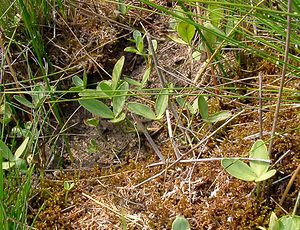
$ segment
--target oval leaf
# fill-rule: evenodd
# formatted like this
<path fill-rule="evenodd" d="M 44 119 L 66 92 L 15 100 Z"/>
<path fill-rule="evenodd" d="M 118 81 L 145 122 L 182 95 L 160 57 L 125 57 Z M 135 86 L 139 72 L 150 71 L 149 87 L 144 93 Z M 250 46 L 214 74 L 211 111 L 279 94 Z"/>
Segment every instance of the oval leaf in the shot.
<path fill-rule="evenodd" d="M 125 52 L 136 53 L 136 54 L 140 52 L 139 51 L 133 47 L 126 47 L 124 50 Z"/>
<path fill-rule="evenodd" d="M 257 178 L 256 175 L 248 165 L 240 160 L 239 160 L 227 158 L 221 161 L 221 163 L 225 170 L 231 175 L 239 179 L 246 181 L 253 181 Z"/>
<path fill-rule="evenodd" d="M 269 156 L 267 148 L 265 144 L 262 140 L 257 140 L 253 145 L 250 151 L 249 156 L 251 158 L 255 158 L 269 160 Z M 250 161 L 250 166 L 252 169 L 256 174 L 258 178 L 267 172 L 269 167 L 269 163 L 265 162 L 257 161 Z"/>
<path fill-rule="evenodd" d="M 232 116 L 231 112 L 226 110 L 222 111 L 221 111 L 214 114 L 210 116 L 206 119 L 204 119 L 206 122 L 213 123 L 225 120 Z"/>
<path fill-rule="evenodd" d="M 72 81 L 75 86 L 84 86 L 84 83 L 82 79 L 76 75 L 72 77 Z"/>
<path fill-rule="evenodd" d="M 191 44 L 191 42 L 195 34 L 195 27 L 193 25 L 186 22 L 180 22 L 179 24 L 178 22 L 177 29 L 178 35 L 179 35 L 181 39 L 189 44 Z"/>
<path fill-rule="evenodd" d="M 98 85 L 98 90 L 100 87 L 100 90 L 110 98 L 111 98 L 114 93 L 114 92 L 111 87 L 110 84 L 110 82 L 105 81 L 101 81 Z"/>
<path fill-rule="evenodd" d="M 129 86 L 127 82 L 123 82 L 118 88 L 118 89 L 115 94 L 113 98 L 113 112 L 116 118 L 120 113 L 121 113 L 125 104 L 126 98 L 127 93 L 129 89 Z"/>
<path fill-rule="evenodd" d="M 83 91 L 79 93 L 79 96 L 86 98 L 108 98 L 107 94 L 106 94 L 100 89 L 101 90 L 90 89 L 87 89 L 83 90 Z"/>
<path fill-rule="evenodd" d="M 14 157 L 11 151 L 5 143 L 1 140 L 0 141 L 0 152 L 3 158 L 7 160 L 12 161 L 14 160 Z"/>
<path fill-rule="evenodd" d="M 29 139 L 29 137 L 27 137 L 18 148 L 15 153 L 14 156 L 15 160 L 16 160 L 23 154 L 26 149 Z"/>
<path fill-rule="evenodd" d="M 149 67 L 146 69 L 141 82 L 141 87 L 144 87 L 146 84 L 149 78 L 151 71 L 151 67 Z"/>
<path fill-rule="evenodd" d="M 2 162 L 2 168 L 3 170 L 7 170 L 15 165 L 15 162 Z"/>
<path fill-rule="evenodd" d="M 24 97 L 17 95 L 14 96 L 15 100 L 16 100 L 21 104 L 29 108 L 34 108 L 34 105 Z"/>
<path fill-rule="evenodd" d="M 199 95 L 198 98 L 198 109 L 200 113 L 202 119 L 207 119 L 208 117 L 208 104 L 204 96 L 203 95 Z"/>
<path fill-rule="evenodd" d="M 26 173 L 27 169 L 26 161 L 23 159 L 18 158 L 16 161 L 16 164 L 15 165 L 21 172 Z"/>
<path fill-rule="evenodd" d="M 112 87 L 111 85 L 112 90 L 115 90 L 116 89 L 119 82 L 119 81 L 122 71 L 125 59 L 125 58 L 123 55 L 117 62 L 114 67 L 112 75 Z"/>
<path fill-rule="evenodd" d="M 182 39 L 175 35 L 167 35 L 167 37 L 168 37 L 173 41 L 179 44 L 182 44 L 187 45 L 188 43 L 182 40 Z"/>
<path fill-rule="evenodd" d="M 102 102 L 98 100 L 94 99 L 80 99 L 79 101 L 80 105 L 93 114 L 100 117 L 105 118 L 111 119 L 114 118 L 114 115 L 110 108 Z"/>
<path fill-rule="evenodd" d="M 272 230 L 279 230 L 279 224 L 278 219 L 275 213 L 273 211 L 270 216 L 269 225 L 269 229 Z"/>
<path fill-rule="evenodd" d="M 168 105 L 168 97 L 169 99 L 168 91 L 167 89 L 163 89 L 158 96 L 155 104 L 155 109 L 157 117 L 157 119 L 160 119 L 163 115 Z"/>
<path fill-rule="evenodd" d="M 255 180 L 255 182 L 265 181 L 266 180 L 270 178 L 276 174 L 276 170 L 274 169 L 269 171 L 268 171 L 260 176 L 260 177 Z"/>
<path fill-rule="evenodd" d="M 296 230 L 300 229 L 300 216 L 296 215 L 292 216 L 284 216 L 282 217 L 278 220 L 279 224 L 279 229 L 282 230 Z"/>
<path fill-rule="evenodd" d="M 128 104 L 128 109 L 129 111 L 144 117 L 150 120 L 154 120 L 156 119 L 156 115 L 155 114 L 151 109 L 151 108 L 145 105 L 138 103 L 132 102 Z"/>
<path fill-rule="evenodd" d="M 188 221 L 185 217 L 181 216 L 177 216 L 175 220 L 173 221 L 172 226 L 172 230 L 190 230 L 190 226 Z"/>

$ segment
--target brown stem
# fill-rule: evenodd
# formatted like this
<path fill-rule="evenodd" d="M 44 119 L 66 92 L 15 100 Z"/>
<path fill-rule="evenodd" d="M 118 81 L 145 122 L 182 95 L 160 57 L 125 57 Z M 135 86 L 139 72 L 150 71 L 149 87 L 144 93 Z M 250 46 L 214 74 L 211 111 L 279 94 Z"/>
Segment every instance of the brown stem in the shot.
<path fill-rule="evenodd" d="M 282 206 L 287 195 L 292 185 L 295 180 L 297 175 L 300 171 L 300 163 L 297 168 L 294 172 L 285 190 L 279 203 Z"/>
<path fill-rule="evenodd" d="M 292 5 L 292 0 L 288 0 L 288 6 L 287 25 L 286 39 L 285 48 L 284 62 L 283 66 L 281 78 L 279 91 L 278 94 L 278 98 L 276 106 L 276 108 L 274 116 L 274 120 L 272 129 L 271 134 L 269 146 L 268 151 L 269 155 L 271 155 L 274 141 L 275 133 L 278 121 L 279 114 L 281 103 L 281 101 L 283 90 L 288 61 L 289 47 L 290 42 L 291 22 L 291 15 L 290 17 Z"/>

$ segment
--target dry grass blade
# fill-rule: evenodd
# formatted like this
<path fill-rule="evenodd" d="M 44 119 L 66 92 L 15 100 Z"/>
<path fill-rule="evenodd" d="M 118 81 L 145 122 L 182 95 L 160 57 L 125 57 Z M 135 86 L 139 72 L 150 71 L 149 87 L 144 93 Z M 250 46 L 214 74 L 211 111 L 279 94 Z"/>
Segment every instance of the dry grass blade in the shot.
<path fill-rule="evenodd" d="M 126 215 L 125 218 L 124 215 L 122 213 L 115 210 L 103 203 L 84 193 L 81 194 L 90 200 L 94 202 L 98 205 L 99 205 L 104 208 L 110 211 L 118 216 L 118 217 L 122 217 L 126 219 L 128 221 L 140 227 L 144 227 L 140 224 L 136 222 L 140 220 L 139 219 L 135 217 Z"/>

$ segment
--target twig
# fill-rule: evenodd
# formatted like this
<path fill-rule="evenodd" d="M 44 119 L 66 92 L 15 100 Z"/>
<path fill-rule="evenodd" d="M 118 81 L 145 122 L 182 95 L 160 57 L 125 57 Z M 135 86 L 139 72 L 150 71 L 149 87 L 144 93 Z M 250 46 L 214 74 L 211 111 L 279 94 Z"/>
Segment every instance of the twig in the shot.
<path fill-rule="evenodd" d="M 206 138 L 201 141 L 195 146 L 190 150 L 182 155 L 180 155 L 182 156 L 170 164 L 165 167 L 162 171 L 155 175 L 147 179 L 136 185 L 129 189 L 135 189 L 148 182 L 160 176 L 164 173 L 170 168 L 174 166 L 174 165 L 182 160 L 182 158 L 189 154 L 191 152 L 216 133 L 219 129 L 223 127 L 227 124 L 232 120 L 244 112 L 246 110 L 242 110 L 237 114 L 235 115 L 230 119 L 222 125 L 216 130 Z"/>
<path fill-rule="evenodd" d="M 258 75 L 259 79 L 259 113 L 258 111 L 259 115 L 259 138 L 262 139 L 263 137 L 263 127 L 262 110 L 262 74 L 263 73 L 259 72 L 259 77 Z"/>
<path fill-rule="evenodd" d="M 230 119 L 225 122 L 220 126 L 217 128 L 219 129 L 217 129 L 209 135 L 207 136 L 198 143 L 191 149 L 185 154 L 187 154 L 191 153 L 193 151 L 197 148 L 203 143 L 210 138 L 221 129 L 224 127 L 235 118 L 242 114 L 245 110 L 243 110 L 241 111 L 235 115 L 230 118 Z"/>
<path fill-rule="evenodd" d="M 283 89 L 285 78 L 287 68 L 289 51 L 290 38 L 291 26 L 291 16 L 290 16 L 292 8 L 292 0 L 288 0 L 288 6 L 287 25 L 286 39 L 285 50 L 284 60 L 281 78 L 279 91 L 278 94 L 278 98 L 275 111 L 273 125 L 271 133 L 270 141 L 268 151 L 269 155 L 271 155 L 274 141 L 275 133 L 278 121 L 279 112 L 281 104 L 281 100 L 283 91 Z"/>
<path fill-rule="evenodd" d="M 290 180 L 289 181 L 287 186 L 285 190 L 279 203 L 282 206 L 287 195 L 292 185 L 296 178 L 296 177 L 300 171 L 300 163 L 297 168 L 294 172 Z"/>
<path fill-rule="evenodd" d="M 235 160 L 241 160 L 256 161 L 260 162 L 271 163 L 271 160 L 261 159 L 257 158 L 253 158 L 235 157 L 227 157 L 229 158 L 224 157 L 217 157 L 215 158 L 209 158 L 193 159 L 181 160 L 177 163 L 198 163 L 205 162 L 216 161 L 220 161 L 224 159 L 228 159 L 228 158 Z M 156 166 L 163 165 L 162 161 L 148 165 L 147 167 L 151 167 Z M 167 163 L 173 163 L 171 161 Z"/>
<path fill-rule="evenodd" d="M 162 72 L 159 67 L 158 61 L 152 42 L 151 36 L 145 29 L 146 33 L 146 36 L 149 46 L 155 68 L 160 80 L 162 87 L 165 88 L 167 87 L 167 82 Z M 179 125 L 183 127 L 183 125 L 176 110 L 170 100 L 169 101 L 168 106 L 174 117 L 174 118 L 178 121 Z M 192 144 L 192 141 L 187 131 L 180 128 L 183 133 L 185 133 L 186 136 L 190 144 Z M 178 153 L 179 152 L 178 148 L 177 150 L 173 150 Z"/>
<path fill-rule="evenodd" d="M 15 81 L 16 87 L 18 90 L 20 86 L 19 81 L 18 81 L 16 72 L 12 66 L 9 56 L 9 50 L 6 50 L 5 47 L 5 37 L 3 32 L 0 28 L 0 48 L 1 48 L 5 58 L 7 64 L 9 68 L 9 69 L 14 81 Z M 2 78 L 1 80 L 3 80 Z M 2 83 L 1 81 L 0 83 Z"/>
<path fill-rule="evenodd" d="M 164 157 L 155 143 L 144 126 L 141 121 L 139 117 L 134 115 L 132 115 L 135 122 L 136 122 L 138 130 L 142 132 L 145 136 L 147 140 L 153 149 L 156 154 L 163 163 L 167 162 L 166 161 Z"/>
<path fill-rule="evenodd" d="M 131 222 L 139 226 L 140 227 L 144 227 L 141 224 L 137 223 L 135 219 L 127 217 L 129 216 L 127 215 L 125 215 L 125 216 L 116 211 L 105 204 L 84 193 L 81 194 L 84 196 L 90 200 L 91 200 L 97 204 L 103 207 L 104 208 L 105 208 L 117 215 L 117 216 L 125 218 L 126 220 Z"/>

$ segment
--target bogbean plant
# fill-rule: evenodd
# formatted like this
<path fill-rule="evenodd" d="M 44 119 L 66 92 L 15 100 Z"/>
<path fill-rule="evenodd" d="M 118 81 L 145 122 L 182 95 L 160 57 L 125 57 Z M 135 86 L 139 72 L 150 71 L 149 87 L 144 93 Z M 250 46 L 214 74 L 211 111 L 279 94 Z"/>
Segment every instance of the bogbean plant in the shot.
<path fill-rule="evenodd" d="M 177 33 L 168 37 L 177 43 L 187 45 L 193 47 L 194 51 L 192 54 L 192 58 L 195 60 L 199 60 L 202 52 L 204 52 L 211 55 L 212 50 L 216 48 L 222 41 L 221 37 L 226 37 L 229 33 L 232 28 L 233 21 L 230 19 L 225 27 L 224 32 L 223 30 L 221 21 L 224 19 L 224 10 L 221 5 L 216 4 L 208 5 L 207 13 L 208 11 L 207 19 L 202 23 L 202 27 L 201 34 L 202 35 L 200 45 L 196 46 L 192 45 L 192 41 L 195 36 L 196 32 L 196 28 L 189 20 L 188 14 L 180 7 L 176 7 L 174 13 L 175 16 L 172 20 L 171 18 L 170 27 Z"/>
<path fill-rule="evenodd" d="M 241 160 L 239 160 L 230 158 L 226 158 L 221 161 L 221 164 L 225 170 L 227 172 L 234 177 L 244 181 L 250 181 L 248 182 L 254 181 L 256 184 L 257 197 L 260 197 L 260 182 L 264 181 L 270 178 L 275 175 L 276 171 L 275 169 L 269 170 L 270 166 L 270 160 L 267 148 L 265 144 L 262 140 L 257 140 L 253 145 L 249 153 L 249 157 L 250 161 L 248 165 Z"/>
<path fill-rule="evenodd" d="M 154 111 L 150 106 L 135 102 L 129 101 L 129 97 L 135 94 L 128 94 L 130 90 L 130 86 L 135 87 L 135 90 L 140 91 L 145 87 L 149 78 L 151 71 L 151 62 L 152 56 L 145 50 L 144 37 L 139 31 L 135 30 L 133 33 L 133 38 L 131 41 L 135 43 L 135 47 L 128 47 L 124 49 L 124 51 L 134 53 L 141 56 L 148 62 L 141 82 L 137 81 L 125 76 L 122 80 L 121 78 L 125 59 L 123 55 L 116 63 L 113 69 L 111 80 L 104 80 L 98 83 L 96 89 L 87 89 L 87 78 L 86 74 L 82 79 L 77 76 L 73 76 L 73 82 L 75 86 L 70 89 L 70 91 L 79 91 L 80 100 L 79 101 L 80 105 L 93 114 L 101 118 L 109 119 L 110 122 L 115 123 L 123 121 L 126 116 L 125 107 L 131 112 L 151 120 L 160 120 L 163 116 L 168 105 L 169 99 L 169 95 L 172 91 L 172 86 L 170 83 L 168 88 L 162 89 L 157 93 Z M 193 115 L 200 114 L 204 122 L 209 123 L 214 123 L 220 121 L 225 120 L 231 116 L 230 111 L 221 111 L 214 114 L 209 114 L 207 98 L 201 95 L 194 101 L 193 105 L 191 105 L 180 96 L 175 99 L 180 107 L 185 108 Z M 185 43 L 190 44 L 195 32 L 195 27 L 193 30 L 187 22 L 180 22 L 177 27 L 178 32 Z M 157 40 L 152 40 L 154 51 L 157 49 Z"/>

